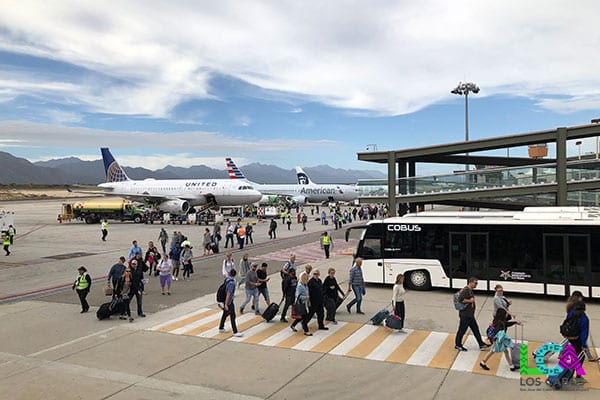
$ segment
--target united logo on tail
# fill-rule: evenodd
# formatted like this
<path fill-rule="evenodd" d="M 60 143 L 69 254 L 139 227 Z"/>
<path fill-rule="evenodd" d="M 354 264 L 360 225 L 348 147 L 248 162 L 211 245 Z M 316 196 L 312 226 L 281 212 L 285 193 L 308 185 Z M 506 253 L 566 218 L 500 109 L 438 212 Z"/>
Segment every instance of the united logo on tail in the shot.
<path fill-rule="evenodd" d="M 119 165 L 114 158 L 110 152 L 108 148 L 101 148 L 101 152 L 103 160 L 106 176 L 106 182 L 121 182 L 128 181 L 129 179 L 125 172 Z"/>

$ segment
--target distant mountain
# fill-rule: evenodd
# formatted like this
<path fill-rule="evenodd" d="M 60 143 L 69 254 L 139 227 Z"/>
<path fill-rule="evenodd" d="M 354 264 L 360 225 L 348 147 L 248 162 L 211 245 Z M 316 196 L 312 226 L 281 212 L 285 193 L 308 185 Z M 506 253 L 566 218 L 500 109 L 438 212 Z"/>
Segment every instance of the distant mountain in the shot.
<path fill-rule="evenodd" d="M 0 184 L 97 184 L 105 181 L 104 169 L 102 160 L 84 161 L 74 157 L 32 163 L 27 160 L 15 157 L 5 152 L 0 152 Z M 228 171 L 215 169 L 202 165 L 186 168 L 169 166 L 153 171 L 140 167 L 123 167 L 129 177 L 133 179 L 153 178 L 158 179 L 184 179 L 217 178 L 224 179 L 228 177 Z M 386 179 L 385 174 L 375 170 L 348 170 L 331 167 L 327 165 L 303 168 L 315 183 L 356 183 L 358 179 Z M 282 169 L 276 166 L 257 163 L 251 163 L 240 168 L 249 180 L 259 183 L 297 183 L 295 170 Z"/>

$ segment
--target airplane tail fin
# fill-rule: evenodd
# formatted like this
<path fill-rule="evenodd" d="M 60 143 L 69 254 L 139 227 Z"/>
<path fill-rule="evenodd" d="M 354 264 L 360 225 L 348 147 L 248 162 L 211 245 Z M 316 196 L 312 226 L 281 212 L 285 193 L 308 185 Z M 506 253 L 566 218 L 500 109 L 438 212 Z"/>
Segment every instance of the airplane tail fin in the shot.
<path fill-rule="evenodd" d="M 247 179 L 231 158 L 227 157 L 225 159 L 230 179 Z"/>
<path fill-rule="evenodd" d="M 302 185 L 306 185 L 311 184 L 313 183 L 308 176 L 303 170 L 301 167 L 297 166 L 296 169 L 298 184 Z"/>
<path fill-rule="evenodd" d="M 125 172 L 119 165 L 114 158 L 108 148 L 101 148 L 101 151 L 105 170 L 106 178 L 106 182 L 119 182 L 128 181 L 129 179 Z"/>

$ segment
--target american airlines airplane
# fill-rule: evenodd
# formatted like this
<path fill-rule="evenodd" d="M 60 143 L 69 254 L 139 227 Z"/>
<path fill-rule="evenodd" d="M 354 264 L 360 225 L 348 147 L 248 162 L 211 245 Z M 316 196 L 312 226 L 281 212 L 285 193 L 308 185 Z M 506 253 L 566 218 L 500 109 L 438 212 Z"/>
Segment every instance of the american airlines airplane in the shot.
<path fill-rule="evenodd" d="M 153 203 L 161 211 L 177 214 L 187 213 L 191 207 L 204 205 L 227 206 L 239 206 L 254 203 L 261 199 L 262 194 L 247 183 L 236 182 L 228 179 L 180 179 L 158 180 L 153 179 L 137 180 L 131 180 L 115 160 L 108 148 L 101 148 L 102 155 L 107 181 L 97 186 L 104 189 L 104 194 L 118 196 L 132 200 Z"/>
<path fill-rule="evenodd" d="M 355 186 L 347 185 L 323 184 L 318 184 L 311 182 L 307 175 L 303 172 L 301 168 L 297 167 L 297 171 L 299 184 L 260 184 L 248 181 L 241 171 L 235 164 L 231 158 L 225 158 L 229 175 L 231 179 L 239 179 L 244 180 L 256 188 L 264 195 L 261 201 L 266 203 L 271 201 L 270 195 L 284 196 L 290 200 L 303 204 L 310 203 L 320 204 L 328 202 L 350 202 L 358 199 L 358 191 Z"/>

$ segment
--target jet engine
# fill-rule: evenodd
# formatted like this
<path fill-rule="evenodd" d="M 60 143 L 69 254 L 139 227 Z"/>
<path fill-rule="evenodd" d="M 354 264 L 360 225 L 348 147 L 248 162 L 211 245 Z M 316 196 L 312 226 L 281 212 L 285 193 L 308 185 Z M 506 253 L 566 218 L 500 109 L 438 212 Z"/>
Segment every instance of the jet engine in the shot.
<path fill-rule="evenodd" d="M 307 200 L 306 196 L 298 195 L 297 196 L 293 196 L 288 198 L 288 200 L 298 204 L 304 204 L 308 201 Z"/>
<path fill-rule="evenodd" d="M 171 200 L 168 200 L 161 203 L 157 206 L 160 211 L 176 214 L 185 214 L 189 211 L 190 207 L 189 203 L 184 200 L 175 199 Z"/>

